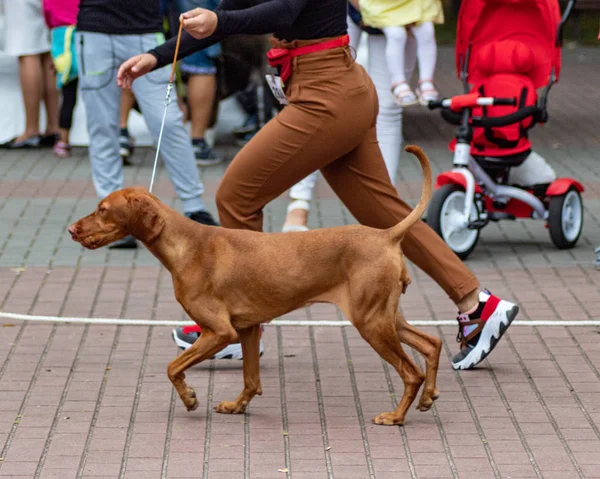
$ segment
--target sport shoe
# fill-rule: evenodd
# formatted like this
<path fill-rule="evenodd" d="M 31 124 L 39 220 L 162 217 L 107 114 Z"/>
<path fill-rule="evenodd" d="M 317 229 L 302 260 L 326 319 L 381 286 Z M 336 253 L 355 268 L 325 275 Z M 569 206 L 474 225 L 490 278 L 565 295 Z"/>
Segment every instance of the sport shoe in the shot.
<path fill-rule="evenodd" d="M 202 166 L 211 166 L 216 165 L 222 162 L 223 158 L 218 155 L 203 138 L 199 139 L 193 139 L 192 143 L 195 155 L 197 165 Z"/>
<path fill-rule="evenodd" d="M 254 114 L 250 114 L 252 115 L 248 115 L 244 123 L 239 127 L 232 130 L 233 134 L 238 137 L 242 137 L 249 133 L 254 131 L 258 129 L 258 115 Z"/>
<path fill-rule="evenodd" d="M 135 139 L 131 136 L 130 136 L 127 128 L 122 128 L 120 132 L 119 141 L 119 149 L 122 159 L 124 166 L 129 166 L 133 165 L 131 158 L 133 154 L 135 147 Z"/>
<path fill-rule="evenodd" d="M 236 145 L 242 147 L 244 146 L 258 133 L 259 129 L 255 129 L 240 137 L 237 137 L 235 141 Z"/>
<path fill-rule="evenodd" d="M 199 326 L 188 326 L 186 327 L 180 327 L 172 330 L 172 337 L 175 343 L 180 349 L 185 350 L 192 346 L 199 337 L 201 333 Z M 234 343 L 227 346 L 222 350 L 213 356 L 211 359 L 242 359 L 243 357 L 241 343 Z M 262 339 L 260 340 L 260 355 L 262 356 L 264 349 Z"/>
<path fill-rule="evenodd" d="M 209 226 L 221 226 L 213 217 L 208 211 L 200 210 L 198 211 L 185 214 L 185 216 L 194 221 L 201 224 Z"/>
<path fill-rule="evenodd" d="M 454 369 L 461 370 L 473 368 L 488 356 L 519 312 L 518 306 L 514 304 L 496 297 L 487 291 L 480 291 L 479 296 L 479 304 L 476 310 L 469 314 L 460 314 L 457 319 L 459 323 L 459 330 L 456 341 L 461 343 L 461 351 L 453 357 L 452 362 Z"/>

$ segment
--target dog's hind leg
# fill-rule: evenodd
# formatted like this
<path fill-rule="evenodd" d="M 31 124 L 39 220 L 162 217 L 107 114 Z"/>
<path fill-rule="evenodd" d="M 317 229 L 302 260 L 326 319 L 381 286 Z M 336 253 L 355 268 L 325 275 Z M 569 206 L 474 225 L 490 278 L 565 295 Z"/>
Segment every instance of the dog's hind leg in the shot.
<path fill-rule="evenodd" d="M 403 425 L 406 413 L 415 399 L 420 387 L 424 380 L 424 375 L 417 365 L 410 359 L 402 347 L 395 326 L 394 311 L 381 311 L 375 316 L 355 322 L 356 327 L 361 335 L 381 357 L 393 366 L 401 377 L 404 384 L 404 393 L 395 411 L 383 413 L 373 419 L 374 424 L 387 425 Z"/>
<path fill-rule="evenodd" d="M 439 393 L 436 387 L 436 381 L 440 355 L 442 347 L 442 341 L 438 338 L 434 337 L 415 328 L 405 321 L 399 311 L 396 316 L 396 328 L 400 341 L 405 344 L 416 350 L 425 358 L 426 364 L 426 370 L 424 387 L 417 409 L 422 411 L 426 411 L 430 409 L 434 401 L 439 397 Z"/>
<path fill-rule="evenodd" d="M 239 414 L 244 412 L 247 405 L 254 396 L 262 394 L 259 365 L 260 359 L 260 348 L 261 328 L 259 324 L 250 328 L 237 331 L 242 345 L 243 361 L 244 389 L 234 402 L 221 402 L 215 408 L 216 412 L 230 414 Z"/>

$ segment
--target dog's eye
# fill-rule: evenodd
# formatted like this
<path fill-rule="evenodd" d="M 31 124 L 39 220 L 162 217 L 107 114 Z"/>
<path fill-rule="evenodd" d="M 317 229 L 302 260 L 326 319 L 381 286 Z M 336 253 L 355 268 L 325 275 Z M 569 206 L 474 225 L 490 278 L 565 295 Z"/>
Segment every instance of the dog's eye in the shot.
<path fill-rule="evenodd" d="M 106 212 L 106 208 L 104 207 L 99 207 L 98 211 L 101 215 L 105 213 Z"/>

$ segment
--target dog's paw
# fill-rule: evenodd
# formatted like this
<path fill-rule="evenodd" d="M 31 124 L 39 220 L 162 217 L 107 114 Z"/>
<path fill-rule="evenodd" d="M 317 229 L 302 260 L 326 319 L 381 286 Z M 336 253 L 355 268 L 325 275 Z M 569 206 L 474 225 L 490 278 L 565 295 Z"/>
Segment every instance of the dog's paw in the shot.
<path fill-rule="evenodd" d="M 422 412 L 425 412 L 430 410 L 433 404 L 433 399 L 429 398 L 424 398 L 422 397 L 419 402 L 419 403 L 416 407 L 416 409 Z"/>
<path fill-rule="evenodd" d="M 197 399 L 195 390 L 191 388 L 187 388 L 187 393 L 185 397 L 182 397 L 182 400 L 188 411 L 189 412 L 196 410 L 198 407 L 199 403 Z"/>
<path fill-rule="evenodd" d="M 424 392 L 422 395 L 416 408 L 417 409 L 422 412 L 425 412 L 431 409 L 435 400 L 439 399 L 439 392 L 436 390 L 434 390 L 433 393 L 428 393 Z"/>
<path fill-rule="evenodd" d="M 397 425 L 402 426 L 404 423 L 404 418 L 398 418 L 394 412 L 387 412 L 379 415 L 373 419 L 373 423 L 379 425 Z"/>
<path fill-rule="evenodd" d="M 239 404 L 236 402 L 229 402 L 223 401 L 216 406 L 215 409 L 216 412 L 224 414 L 240 414 L 245 412 L 246 407 L 246 403 Z"/>

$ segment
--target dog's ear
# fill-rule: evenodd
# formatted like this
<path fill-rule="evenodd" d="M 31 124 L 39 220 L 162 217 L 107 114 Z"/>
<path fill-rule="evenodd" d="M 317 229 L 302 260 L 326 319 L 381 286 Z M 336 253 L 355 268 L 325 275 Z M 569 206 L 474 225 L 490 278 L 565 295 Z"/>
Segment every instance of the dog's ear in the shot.
<path fill-rule="evenodd" d="M 160 234 L 164 226 L 164 220 L 155 201 L 147 194 L 138 194 L 128 197 L 130 219 L 129 217 L 129 232 L 134 236 L 143 242 L 150 243 Z"/>

